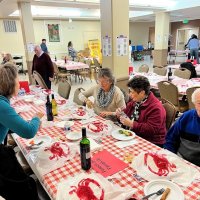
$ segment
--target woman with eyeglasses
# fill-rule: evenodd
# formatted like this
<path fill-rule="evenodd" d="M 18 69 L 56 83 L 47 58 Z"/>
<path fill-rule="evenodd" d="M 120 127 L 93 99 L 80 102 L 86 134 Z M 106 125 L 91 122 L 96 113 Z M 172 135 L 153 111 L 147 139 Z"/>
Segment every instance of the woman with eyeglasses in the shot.
<path fill-rule="evenodd" d="M 128 83 L 129 91 L 129 95 L 132 100 L 128 103 L 126 108 L 124 110 L 120 109 L 117 110 L 117 115 L 123 125 L 129 129 L 133 131 L 139 136 L 161 147 L 162 147 L 165 142 L 166 130 L 166 113 L 164 108 L 161 103 L 153 94 L 150 90 L 150 85 L 149 81 L 146 77 L 142 76 L 134 76 Z"/>
<path fill-rule="evenodd" d="M 94 108 L 95 113 L 101 116 L 102 117 L 106 117 L 114 115 L 117 108 L 125 108 L 126 104 L 125 103 L 124 96 L 120 89 L 116 86 L 115 85 L 115 78 L 109 68 L 103 68 L 99 70 L 98 75 L 98 85 L 95 86 L 86 91 L 79 94 L 79 99 L 84 102 L 85 102 L 89 109 L 90 108 Z M 93 102 L 87 98 L 89 97 L 93 97 L 94 98 L 94 102 Z"/>

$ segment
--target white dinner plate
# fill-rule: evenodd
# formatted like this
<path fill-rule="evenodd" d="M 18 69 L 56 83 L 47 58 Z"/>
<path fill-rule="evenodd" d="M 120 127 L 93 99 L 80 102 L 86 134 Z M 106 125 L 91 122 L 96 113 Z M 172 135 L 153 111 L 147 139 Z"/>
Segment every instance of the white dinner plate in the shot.
<path fill-rule="evenodd" d="M 34 101 L 33 101 L 35 105 L 40 106 L 45 104 L 45 101 L 39 99 Z"/>
<path fill-rule="evenodd" d="M 73 121 L 59 121 L 61 122 L 57 122 L 56 121 L 55 126 L 61 128 L 65 128 L 66 125 L 71 127 L 72 125 L 73 127 L 74 123 Z"/>
<path fill-rule="evenodd" d="M 122 134 L 118 131 L 121 130 L 125 130 L 123 129 L 117 129 L 112 132 L 112 137 L 118 140 L 120 140 L 124 141 L 133 139 L 135 137 L 135 133 L 129 130 L 126 130 L 132 133 L 132 135 L 131 136 L 127 136 L 124 134 Z"/>
<path fill-rule="evenodd" d="M 170 192 L 167 197 L 167 200 L 184 200 L 184 194 L 180 187 L 176 184 L 170 181 L 166 180 L 155 180 L 147 183 L 144 188 L 144 194 L 147 195 L 151 193 L 155 192 L 162 188 L 167 189 L 165 188 L 169 188 L 170 190 Z M 150 197 L 149 200 L 160 200 L 161 196 L 153 195 L 155 196 Z"/>
<path fill-rule="evenodd" d="M 29 102 L 33 102 L 34 98 L 35 95 L 26 95 L 22 98 L 24 98 L 24 101 Z"/>
<path fill-rule="evenodd" d="M 51 137 L 47 136 L 35 136 L 35 137 L 31 139 L 26 143 L 28 147 L 30 147 L 32 149 L 39 149 L 40 147 L 48 145 L 50 142 L 51 144 Z M 42 144 L 39 144 L 40 143 Z M 37 145 L 38 144 L 40 145 Z"/>
<path fill-rule="evenodd" d="M 66 138 L 73 141 L 76 140 L 78 140 L 82 138 L 82 136 L 81 132 L 69 132 L 66 134 Z"/>

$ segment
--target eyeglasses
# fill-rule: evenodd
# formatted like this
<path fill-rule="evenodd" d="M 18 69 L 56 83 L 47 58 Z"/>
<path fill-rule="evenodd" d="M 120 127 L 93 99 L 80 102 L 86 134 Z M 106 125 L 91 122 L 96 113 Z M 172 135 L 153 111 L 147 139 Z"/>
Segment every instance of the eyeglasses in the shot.
<path fill-rule="evenodd" d="M 97 83 L 99 84 L 103 84 L 110 83 L 110 82 L 109 78 L 108 80 L 99 80 L 98 78 Z"/>

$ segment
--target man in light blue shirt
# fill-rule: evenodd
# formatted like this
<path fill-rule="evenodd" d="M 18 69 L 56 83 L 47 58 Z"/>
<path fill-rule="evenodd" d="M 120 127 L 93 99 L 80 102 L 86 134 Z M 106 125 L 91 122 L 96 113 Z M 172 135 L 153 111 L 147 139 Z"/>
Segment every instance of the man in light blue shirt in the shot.
<path fill-rule="evenodd" d="M 193 58 L 197 60 L 197 63 L 199 63 L 199 58 L 198 54 L 199 48 L 199 41 L 196 35 L 194 34 L 193 34 L 187 45 L 187 46 L 190 50 L 190 55 L 195 57 Z"/>

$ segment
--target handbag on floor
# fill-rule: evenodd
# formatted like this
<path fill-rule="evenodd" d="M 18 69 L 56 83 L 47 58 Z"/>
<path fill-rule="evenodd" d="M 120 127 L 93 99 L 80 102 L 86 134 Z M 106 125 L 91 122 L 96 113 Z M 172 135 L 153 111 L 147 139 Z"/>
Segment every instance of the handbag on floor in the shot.
<path fill-rule="evenodd" d="M 0 147 L 0 196 L 1 196 L 7 200 L 12 200 L 16 199 L 25 200 L 38 200 L 38 196 L 36 184 L 33 178 L 32 178 L 25 174 L 25 173 L 22 168 L 18 162 L 14 151 L 11 147 L 5 146 L 1 144 Z"/>

